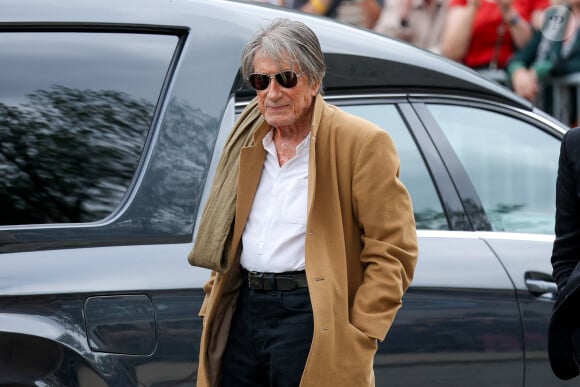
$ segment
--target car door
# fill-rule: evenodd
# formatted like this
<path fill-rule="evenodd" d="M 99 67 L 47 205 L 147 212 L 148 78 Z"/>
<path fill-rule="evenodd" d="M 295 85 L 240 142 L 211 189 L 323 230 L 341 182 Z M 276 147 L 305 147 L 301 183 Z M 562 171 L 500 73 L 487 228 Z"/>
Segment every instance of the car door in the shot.
<path fill-rule="evenodd" d="M 485 243 L 506 269 L 516 289 L 523 326 L 525 357 L 525 387 L 563 386 L 572 385 L 559 380 L 552 374 L 547 357 L 546 347 L 548 322 L 557 289 L 551 275 L 550 259 L 553 240 L 555 205 L 555 188 L 561 132 L 533 114 L 524 114 L 488 104 L 459 104 L 437 101 L 427 101 L 416 106 L 441 149 L 446 163 L 454 173 L 454 179 L 464 202 L 469 200 L 479 204 L 473 208 L 473 212 L 482 211 L 487 219 L 487 226 L 482 222 L 476 234 Z"/>
<path fill-rule="evenodd" d="M 380 346 L 375 362 L 377 386 L 485 386 L 497 385 L 518 386 L 523 385 L 524 363 L 522 331 L 519 311 L 513 284 L 502 265 L 485 241 L 474 232 L 449 173 L 422 122 L 404 98 L 337 99 L 332 101 L 348 111 L 371 120 L 390 133 L 396 144 L 401 160 L 401 178 L 412 195 L 419 239 L 419 258 L 414 280 L 403 301 L 403 305 L 386 339 Z"/>

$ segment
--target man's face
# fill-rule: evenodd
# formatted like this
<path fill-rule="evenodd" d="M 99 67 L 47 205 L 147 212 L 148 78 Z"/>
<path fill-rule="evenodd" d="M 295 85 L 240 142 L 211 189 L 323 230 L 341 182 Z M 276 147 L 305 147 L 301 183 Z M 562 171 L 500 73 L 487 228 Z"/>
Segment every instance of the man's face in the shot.
<path fill-rule="evenodd" d="M 270 83 L 266 89 L 257 91 L 257 96 L 259 108 L 268 124 L 279 129 L 290 126 L 305 125 L 309 125 L 311 117 L 309 113 L 314 100 L 313 98 L 318 92 L 319 84 L 310 85 L 306 75 L 300 75 L 296 86 L 289 88 L 285 88 L 279 84 L 275 78 L 270 79 Z M 288 62 L 278 63 L 267 57 L 259 49 L 254 58 L 254 72 L 268 74 L 272 76 L 282 71 L 288 70 L 292 70 L 299 74 L 303 71 L 294 67 Z"/>

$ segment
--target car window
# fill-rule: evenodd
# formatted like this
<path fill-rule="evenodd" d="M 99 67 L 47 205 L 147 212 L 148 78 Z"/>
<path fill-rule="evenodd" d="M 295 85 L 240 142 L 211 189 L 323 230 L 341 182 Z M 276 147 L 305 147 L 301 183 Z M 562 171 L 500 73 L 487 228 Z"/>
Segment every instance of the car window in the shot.
<path fill-rule="evenodd" d="M 526 122 L 496 112 L 469 107 L 432 104 L 428 107 L 448 139 L 463 165 L 477 192 L 494 231 L 547 234 L 554 233 L 555 187 L 560 140 Z"/>
<path fill-rule="evenodd" d="M 97 221 L 109 215 L 119 206 L 131 183 L 139 162 L 167 71 L 178 42 L 178 36 L 128 33 L 34 32 L 3 32 L 0 36 L 0 149 L 0 225 L 71 223 Z"/>
<path fill-rule="evenodd" d="M 419 151 L 397 109 L 394 105 L 352 105 L 350 106 L 341 106 L 344 110 L 367 119 L 384 129 L 390 134 L 394 141 L 399 154 L 401 165 L 400 172 L 402 181 L 409 191 L 412 198 L 417 226 L 418 229 L 429 229 L 440 230 L 449 228 L 442 206 L 429 173 Z"/>

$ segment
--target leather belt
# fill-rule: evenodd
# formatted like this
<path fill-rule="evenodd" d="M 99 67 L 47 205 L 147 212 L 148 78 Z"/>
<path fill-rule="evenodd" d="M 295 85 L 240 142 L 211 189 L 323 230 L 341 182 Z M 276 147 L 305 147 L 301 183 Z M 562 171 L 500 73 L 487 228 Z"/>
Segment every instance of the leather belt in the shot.
<path fill-rule="evenodd" d="M 305 271 L 296 272 L 276 273 L 269 273 L 249 271 L 244 271 L 244 277 L 247 281 L 249 288 L 256 290 L 277 291 L 290 291 L 295 289 L 308 287 Z"/>

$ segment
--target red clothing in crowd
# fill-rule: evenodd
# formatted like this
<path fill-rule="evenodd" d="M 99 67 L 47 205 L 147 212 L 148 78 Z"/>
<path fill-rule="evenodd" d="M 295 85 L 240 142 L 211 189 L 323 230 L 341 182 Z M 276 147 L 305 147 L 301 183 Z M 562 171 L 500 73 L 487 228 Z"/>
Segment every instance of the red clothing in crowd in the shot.
<path fill-rule="evenodd" d="M 498 6 L 494 0 L 481 0 L 481 3 L 475 15 L 471 40 L 467 53 L 463 60 L 464 64 L 472 68 L 485 68 L 489 67 L 492 61 L 496 63 L 498 68 L 505 68 L 509 59 L 514 51 L 515 47 L 509 31 L 509 25 L 503 21 L 501 13 Z M 532 14 L 536 10 L 542 10 L 546 8 L 550 5 L 550 0 L 513 0 L 514 7 L 518 12 L 521 17 L 530 23 Z M 450 0 L 449 6 L 467 6 L 467 0 Z"/>

